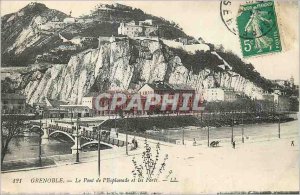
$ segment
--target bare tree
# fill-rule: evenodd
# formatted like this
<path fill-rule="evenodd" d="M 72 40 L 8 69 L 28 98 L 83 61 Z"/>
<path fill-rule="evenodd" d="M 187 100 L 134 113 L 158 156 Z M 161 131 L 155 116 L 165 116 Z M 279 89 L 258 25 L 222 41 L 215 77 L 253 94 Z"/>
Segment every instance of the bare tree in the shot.
<path fill-rule="evenodd" d="M 27 119 L 27 117 L 23 115 L 13 114 L 6 114 L 1 116 L 1 165 L 3 164 L 4 158 L 8 151 L 9 147 L 9 143 L 11 142 L 12 138 L 20 134 L 23 130 L 25 126 L 25 122 Z"/>

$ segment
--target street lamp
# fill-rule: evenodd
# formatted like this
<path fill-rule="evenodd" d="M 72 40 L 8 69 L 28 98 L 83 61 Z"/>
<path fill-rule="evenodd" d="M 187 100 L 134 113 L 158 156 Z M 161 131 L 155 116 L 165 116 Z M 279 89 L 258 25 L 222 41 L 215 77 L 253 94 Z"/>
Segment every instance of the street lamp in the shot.
<path fill-rule="evenodd" d="M 278 138 L 280 138 L 281 131 L 281 127 L 280 124 L 281 126 L 280 122 L 281 124 L 280 117 L 280 113 L 278 116 Z"/>
<path fill-rule="evenodd" d="M 203 121 L 203 111 L 202 110 L 200 111 L 201 117 L 201 125 Z"/>
<path fill-rule="evenodd" d="M 100 151 L 101 147 L 100 149 L 101 134 L 101 126 L 100 129 L 98 132 L 98 175 L 100 178 Z"/>
<path fill-rule="evenodd" d="M 41 149 L 42 137 L 41 133 L 42 129 L 42 122 L 40 118 L 40 123 L 39 138 L 39 166 L 42 166 L 42 159 L 41 158 L 42 154 Z"/>
<path fill-rule="evenodd" d="M 233 133 L 234 119 L 234 115 L 232 111 L 232 121 L 231 128 L 232 126 L 231 131 L 231 143 L 233 143 Z"/>
<path fill-rule="evenodd" d="M 115 116 L 114 122 L 115 132 L 116 130 L 116 124 L 117 116 L 117 112 Z"/>
<path fill-rule="evenodd" d="M 126 155 L 128 155 L 128 134 L 127 130 L 128 132 L 128 127 L 126 118 L 124 116 L 125 121 L 125 125 L 126 137 Z M 128 114 L 127 117 L 128 119 Z"/>
<path fill-rule="evenodd" d="M 182 129 L 182 142 L 184 146 L 184 129 L 185 128 L 181 127 Z"/>
<path fill-rule="evenodd" d="M 280 117 L 280 112 L 281 110 L 280 105 L 279 101 L 280 103 L 280 99 L 278 95 L 278 114 L 279 112 L 278 119 L 279 117 L 278 124 L 278 132 L 279 130 L 278 134 L 279 132 L 278 137 L 280 138 L 281 129 L 280 124 L 281 126 L 280 122 L 281 124 Z"/>
<path fill-rule="evenodd" d="M 76 162 L 79 163 L 79 150 L 78 146 L 79 132 L 79 118 L 78 116 L 76 123 L 77 123 L 76 132 L 77 139 L 76 140 L 77 144 L 76 142 Z"/>
<path fill-rule="evenodd" d="M 278 96 L 277 106 L 278 114 L 278 138 L 280 138 L 281 129 L 280 124 L 281 123 L 280 118 L 280 96 L 279 98 L 280 94 L 281 93 L 276 93 Z"/>
<path fill-rule="evenodd" d="M 210 147 L 210 134 L 209 136 L 210 132 L 210 112 L 207 119 L 208 123 L 207 122 L 208 125 L 208 129 L 207 127 L 208 130 L 207 139 L 208 143 L 207 141 L 207 146 Z"/>
<path fill-rule="evenodd" d="M 242 114 L 242 143 L 244 143 L 244 130 L 243 117 L 243 112 Z"/>

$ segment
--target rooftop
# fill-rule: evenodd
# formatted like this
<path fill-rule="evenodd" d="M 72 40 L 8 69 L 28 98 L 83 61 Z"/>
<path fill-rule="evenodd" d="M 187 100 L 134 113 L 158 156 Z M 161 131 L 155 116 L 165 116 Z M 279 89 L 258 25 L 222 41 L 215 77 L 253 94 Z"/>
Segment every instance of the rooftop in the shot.
<path fill-rule="evenodd" d="M 167 90 L 171 91 L 169 90 L 173 91 L 174 90 L 170 85 L 165 82 L 155 82 L 151 83 L 146 83 L 145 86 L 146 84 L 149 85 L 152 89 L 157 90 Z"/>
<path fill-rule="evenodd" d="M 133 94 L 128 91 L 116 90 L 109 90 L 102 93 L 100 92 L 91 92 L 84 96 L 85 97 L 95 97 L 101 94 L 106 93 L 110 94 L 113 95 L 111 94 L 121 93 L 126 95 L 130 95 Z"/>
<path fill-rule="evenodd" d="M 58 100 L 50 99 L 48 98 L 49 103 L 53 106 L 52 107 L 56 108 L 57 107 L 64 105 L 67 105 L 69 103 L 67 102 L 66 102 Z"/>
<path fill-rule="evenodd" d="M 170 84 L 174 90 L 196 90 L 190 86 L 186 84 Z"/>
<path fill-rule="evenodd" d="M 171 84 L 164 82 L 154 82 L 152 83 L 145 83 L 148 85 L 153 89 L 156 90 L 166 90 L 170 91 L 191 90 L 196 90 L 190 86 L 186 84 Z"/>
<path fill-rule="evenodd" d="M 61 105 L 61 108 L 64 108 L 69 109 L 67 108 L 76 109 L 89 109 L 89 107 L 88 106 L 80 105 Z"/>

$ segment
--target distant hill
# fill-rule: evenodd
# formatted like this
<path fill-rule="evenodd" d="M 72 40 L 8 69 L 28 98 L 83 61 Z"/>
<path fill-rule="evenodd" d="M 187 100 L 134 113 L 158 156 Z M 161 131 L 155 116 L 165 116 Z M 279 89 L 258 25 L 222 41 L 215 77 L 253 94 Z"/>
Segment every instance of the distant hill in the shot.
<path fill-rule="evenodd" d="M 2 66 L 24 66 L 40 61 L 52 63 L 67 63 L 71 55 L 78 53 L 86 49 L 97 47 L 97 41 L 87 42 L 83 45 L 71 46 L 67 43 L 63 43 L 60 38 L 59 34 L 70 38 L 78 36 L 87 37 L 92 37 L 117 35 L 117 30 L 121 22 L 128 22 L 133 20 L 138 21 L 148 19 L 152 19 L 154 24 L 159 26 L 159 36 L 168 39 L 175 39 L 181 37 L 188 37 L 178 25 L 173 22 L 145 13 L 142 10 L 119 4 L 107 5 L 103 5 L 92 10 L 90 14 L 81 16 L 76 20 L 87 20 L 84 22 L 80 22 L 57 25 L 53 25 L 53 21 L 57 21 L 61 22 L 69 16 L 59 11 L 47 8 L 44 4 L 38 3 L 31 3 L 26 6 L 17 12 L 5 15 L 1 18 L 2 24 L 2 34 L 1 38 L 2 48 Z"/>
<path fill-rule="evenodd" d="M 36 54 L 41 53 L 49 49 L 49 42 L 53 45 L 59 45 L 57 37 L 55 37 L 43 34 L 38 35 L 35 31 L 39 23 L 44 23 L 50 21 L 54 18 L 56 18 L 59 20 L 63 20 L 67 15 L 62 12 L 55 10 L 47 8 L 44 4 L 38 3 L 31 3 L 26 6 L 17 12 L 5 15 L 6 16 L 1 17 L 1 27 L 2 31 L 1 42 L 2 62 L 2 66 L 25 66 L 33 61 L 32 58 L 35 58 Z"/>
<path fill-rule="evenodd" d="M 168 21 L 163 18 L 151 15 L 146 13 L 140 9 L 135 8 L 117 3 L 111 5 L 105 4 L 101 4 L 98 6 L 96 6 L 94 10 L 92 10 L 90 14 L 81 16 L 81 18 L 92 19 L 99 22 L 109 22 L 113 24 L 118 24 L 122 22 L 129 22 L 133 20 L 138 21 L 143 21 L 147 19 L 153 19 L 153 25 L 159 25 L 159 35 L 164 38 L 169 39 L 175 39 L 180 37 L 184 37 L 193 38 L 187 35 L 179 26 L 179 25 L 174 22 Z"/>
<path fill-rule="evenodd" d="M 173 40 L 180 38 L 184 38 L 195 39 L 185 33 L 179 25 L 166 19 L 148 14 L 141 10 L 129 6 L 118 4 L 100 4 L 88 13 L 77 18 L 73 18 L 62 12 L 47 8 L 44 4 L 38 3 L 31 3 L 18 11 L 1 17 L 2 36 L 1 37 L 1 61 L 3 67 L 16 67 L 27 66 L 30 64 L 41 64 L 45 63 L 54 64 L 67 64 L 70 60 L 71 56 L 77 55 L 82 56 L 81 52 L 85 52 L 98 47 L 98 37 L 117 35 L 118 28 L 121 22 L 142 21 L 149 19 L 153 20 L 153 25 L 158 26 L 158 34 L 160 38 Z M 261 76 L 254 68 L 251 64 L 247 64 L 234 54 L 223 50 L 215 49 L 213 45 L 209 43 L 205 43 L 211 47 L 210 51 L 200 51 L 192 54 L 182 49 L 168 47 L 160 42 L 160 47 L 163 58 L 171 63 L 175 57 L 179 57 L 182 64 L 191 72 L 198 74 L 207 69 L 211 72 L 202 79 L 212 75 L 216 81 L 217 74 L 221 73 L 225 75 L 228 71 L 221 68 L 224 59 L 232 67 L 232 71 L 240 75 L 265 91 L 269 91 L 278 86 Z M 134 59 L 141 56 L 135 54 L 143 53 L 145 49 L 138 40 L 135 45 L 131 40 L 129 49 L 133 49 L 130 54 L 132 57 L 129 61 L 129 65 L 136 63 Z M 64 22 L 64 19 L 72 20 L 77 22 Z M 168 73 L 175 70 L 168 68 Z M 170 75 L 166 74 L 166 80 Z M 157 64 L 162 66 L 165 64 Z"/>

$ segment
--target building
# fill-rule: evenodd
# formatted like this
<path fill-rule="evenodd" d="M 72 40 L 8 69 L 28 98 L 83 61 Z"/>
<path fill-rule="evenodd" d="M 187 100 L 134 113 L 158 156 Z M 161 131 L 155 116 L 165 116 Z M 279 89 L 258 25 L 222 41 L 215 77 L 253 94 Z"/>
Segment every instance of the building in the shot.
<path fill-rule="evenodd" d="M 71 118 L 84 117 L 88 117 L 93 116 L 93 112 L 92 111 L 89 107 L 82 105 L 69 105 L 69 102 L 61 101 L 48 98 L 45 98 L 45 99 L 42 103 L 34 104 L 34 107 L 39 111 L 39 115 L 44 118 Z"/>
<path fill-rule="evenodd" d="M 19 114 L 25 113 L 26 109 L 26 98 L 25 96 L 21 94 L 11 93 L 2 93 L 1 96 L 1 112 L 5 114 L 12 113 L 21 113 Z"/>
<path fill-rule="evenodd" d="M 152 25 L 152 20 L 147 20 L 143 21 L 139 21 L 137 25 L 135 21 L 133 21 L 126 23 L 122 22 L 119 27 L 118 30 L 118 34 L 121 35 L 125 35 L 129 37 L 133 37 L 144 36 L 148 37 L 155 34 L 155 33 L 158 29 L 158 27 Z"/>
<path fill-rule="evenodd" d="M 182 43 L 184 45 L 190 45 L 199 44 L 199 40 L 198 42 L 197 40 L 193 38 L 180 37 L 174 40 L 174 41 Z"/>
<path fill-rule="evenodd" d="M 289 111 L 290 109 L 290 98 L 286 96 L 278 96 L 278 97 L 275 101 L 276 111 L 280 112 Z"/>
<path fill-rule="evenodd" d="M 164 94 L 165 95 L 169 95 L 170 99 L 174 98 L 175 93 L 176 94 L 180 95 L 178 97 L 178 102 L 176 110 L 172 110 L 172 105 L 168 105 L 166 109 L 166 112 L 171 112 L 175 113 L 182 112 L 178 109 L 183 106 L 184 97 L 183 94 L 192 94 L 191 98 L 189 98 L 187 107 L 190 109 L 186 112 L 188 112 L 192 111 L 192 107 L 194 102 L 194 99 L 196 94 L 196 90 L 189 86 L 185 84 L 170 84 L 165 82 L 157 81 L 159 82 L 148 83 L 144 84 L 138 91 L 138 92 L 142 97 L 142 103 L 145 104 L 146 98 L 148 94 L 157 94 L 161 96 L 161 100 L 160 105 L 162 102 Z M 146 112 L 150 112 L 154 111 L 155 107 L 156 106 L 151 106 L 153 107 L 150 107 L 149 111 L 144 111 L 144 113 Z"/>
<path fill-rule="evenodd" d="M 292 75 L 289 81 L 290 85 L 290 87 L 292 87 L 293 89 L 294 85 L 295 85 L 293 76 Z"/>
<path fill-rule="evenodd" d="M 67 105 L 68 103 L 68 102 L 57 100 L 52 99 L 48 98 L 44 98 L 43 102 L 38 103 L 34 103 L 33 106 L 38 112 L 41 118 L 64 118 L 68 116 L 68 112 L 60 107 L 62 105 Z"/>
<path fill-rule="evenodd" d="M 270 93 L 266 93 L 264 94 L 263 95 L 263 100 L 264 100 L 274 103 L 274 94 Z"/>
<path fill-rule="evenodd" d="M 44 109 L 40 112 L 40 114 L 42 117 L 43 118 L 64 118 L 68 117 L 68 111 L 59 107 L 57 108 L 50 108 L 48 107 Z"/>
<path fill-rule="evenodd" d="M 139 22 L 139 26 L 144 26 L 142 25 L 146 26 L 144 25 L 152 26 L 153 24 L 153 23 L 152 19 L 148 19 L 144 21 L 139 21 L 138 24 Z"/>
<path fill-rule="evenodd" d="M 107 43 L 111 43 L 119 41 L 126 39 L 128 38 L 126 37 L 116 37 L 113 35 L 109 37 L 101 36 L 98 37 L 98 48 L 101 48 L 101 46 Z"/>
<path fill-rule="evenodd" d="M 188 44 L 188 40 L 189 39 L 185 38 L 180 37 L 179 39 L 178 37 L 178 42 L 180 42 L 184 45 L 187 45 Z"/>
<path fill-rule="evenodd" d="M 147 83 L 142 86 L 138 91 L 139 94 L 143 96 L 145 96 L 149 94 L 157 94 L 161 95 L 166 94 L 174 94 L 174 91 L 172 87 L 168 84 L 164 82 L 155 82 L 151 83 Z"/>
<path fill-rule="evenodd" d="M 143 109 L 143 110 L 138 110 L 137 108 L 133 108 L 130 110 L 125 110 L 135 94 L 127 92 L 121 91 L 107 91 L 106 93 L 110 94 L 110 97 L 106 98 L 105 97 L 101 98 L 99 104 L 101 107 L 108 106 L 106 110 L 97 110 L 96 106 L 97 102 L 96 101 L 99 94 L 93 93 L 86 95 L 82 100 L 82 105 L 87 107 L 93 110 L 93 115 L 102 115 L 119 114 L 120 110 L 123 112 L 131 114 L 145 114 L 154 112 L 154 110 L 158 111 L 156 107 L 162 105 L 163 96 L 166 95 L 171 99 L 173 98 L 175 94 L 179 94 L 178 98 L 178 102 L 176 110 L 172 110 L 172 106 L 170 103 L 166 108 L 166 112 L 171 113 L 171 112 L 176 113 L 180 113 L 179 109 L 183 104 L 184 98 L 183 94 L 192 94 L 188 101 L 188 105 L 189 110 L 184 112 L 188 112 L 192 110 L 193 103 L 196 93 L 194 89 L 187 85 L 183 84 L 170 84 L 163 82 L 154 82 L 152 83 L 147 83 L 142 86 L 138 91 L 139 96 Z M 150 106 L 149 110 L 144 110 L 148 94 L 156 94 L 160 95 L 161 99 L 160 103 L 156 106 Z M 112 102 L 114 97 L 113 95 L 117 93 L 121 93 L 126 95 L 126 102 L 119 106 L 117 106 L 113 109 L 111 109 Z"/>
<path fill-rule="evenodd" d="M 204 90 L 204 100 L 206 100 L 208 102 L 212 102 L 223 101 L 232 102 L 236 100 L 236 94 L 233 89 L 223 88 L 209 88 Z"/>
<path fill-rule="evenodd" d="M 97 96 L 101 94 L 99 93 L 90 93 L 84 97 L 82 99 L 82 106 L 84 106 L 90 109 L 91 111 L 90 115 L 98 116 L 114 114 L 118 114 L 119 112 L 119 110 L 124 110 L 127 106 L 130 100 L 131 100 L 131 95 L 133 95 L 129 93 L 124 91 L 108 91 L 104 93 L 106 93 L 111 95 L 111 97 L 109 98 L 104 98 L 106 97 L 101 98 L 99 104 L 101 107 L 108 106 L 108 109 L 104 110 L 99 110 L 96 108 L 96 104 Z M 111 106 L 113 99 L 113 95 L 117 93 L 121 93 L 126 95 L 127 99 L 126 103 L 125 104 L 120 106 L 116 106 L 116 108 L 112 110 L 110 106 Z"/>
<path fill-rule="evenodd" d="M 61 105 L 60 108 L 66 111 L 67 111 L 67 117 L 72 118 L 76 118 L 80 117 L 78 118 L 85 117 L 90 117 L 94 115 L 92 109 L 91 110 L 88 106 L 80 105 Z"/>
<path fill-rule="evenodd" d="M 266 101 L 271 103 L 270 105 L 274 111 L 280 112 L 281 111 L 289 111 L 291 107 L 291 101 L 290 97 L 286 96 L 287 95 L 283 95 L 280 93 L 276 93 L 274 92 L 270 94 L 264 94 L 263 97 Z"/>
<path fill-rule="evenodd" d="M 68 17 L 64 19 L 63 22 L 66 23 L 70 24 L 71 23 L 75 23 L 76 22 L 76 18 L 72 17 Z"/>
<path fill-rule="evenodd" d="M 80 104 L 89 108 L 89 109 L 93 109 L 94 106 L 93 105 L 95 97 L 95 95 L 92 95 L 90 94 L 82 98 L 82 104 Z"/>
<path fill-rule="evenodd" d="M 68 103 L 68 102 L 57 100 L 52 99 L 48 98 L 45 98 L 45 101 L 46 107 L 58 108 L 59 107 L 62 105 L 67 105 Z"/>
<path fill-rule="evenodd" d="M 54 22 L 60 22 L 60 19 L 56 16 L 54 17 L 53 17 L 51 21 Z"/>
<path fill-rule="evenodd" d="M 277 79 L 272 81 L 272 82 L 276 84 L 277 84 L 282 87 L 286 87 L 290 86 L 290 81 L 288 80 Z"/>

